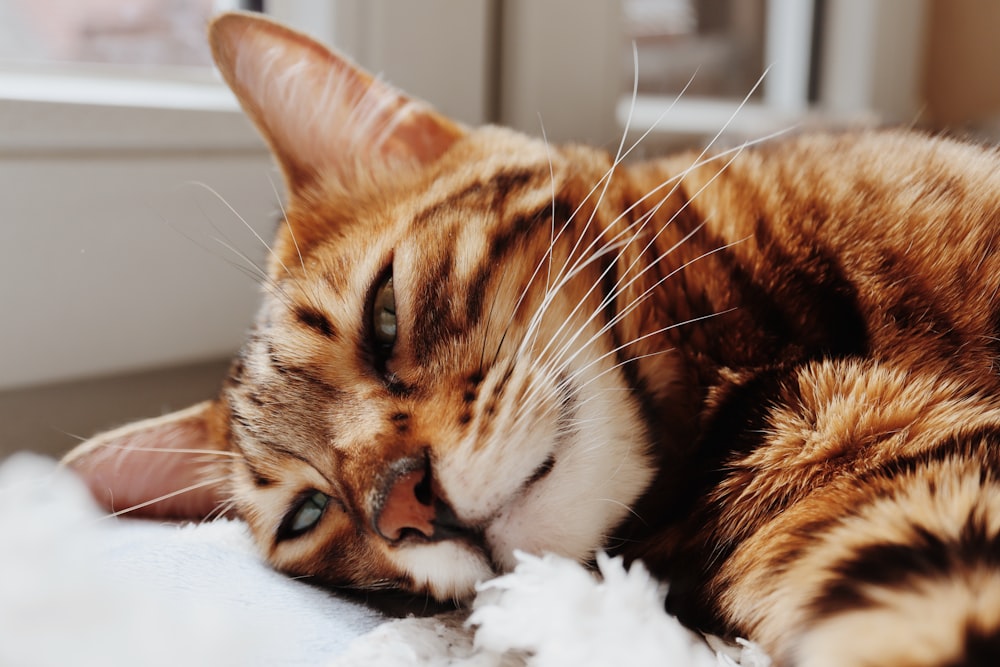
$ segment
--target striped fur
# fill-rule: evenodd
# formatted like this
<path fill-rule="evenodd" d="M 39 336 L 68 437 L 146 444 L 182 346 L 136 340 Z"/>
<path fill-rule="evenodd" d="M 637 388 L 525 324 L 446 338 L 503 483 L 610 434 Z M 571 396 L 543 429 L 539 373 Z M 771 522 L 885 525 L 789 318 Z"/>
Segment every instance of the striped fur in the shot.
<path fill-rule="evenodd" d="M 261 312 L 219 398 L 176 420 L 157 420 L 88 442 L 69 458 L 97 493 L 144 501 L 141 485 L 110 479 L 109 461 L 123 470 L 156 465 L 156 449 L 201 450 L 209 459 L 202 509 L 167 502 L 149 507 L 160 514 L 205 515 L 219 498 L 249 522 L 266 556 L 278 569 L 331 586 L 373 590 L 392 588 L 464 600 L 476 581 L 511 568 L 515 549 L 556 552 L 585 561 L 602 548 L 642 561 L 672 583 L 668 606 L 694 627 L 758 640 L 781 665 L 993 665 L 1000 654 L 1000 305 L 1000 159 L 993 150 L 895 131 L 807 135 L 714 154 L 698 152 L 626 167 L 606 153 L 579 146 L 554 147 L 500 128 L 464 129 L 366 75 L 302 36 L 260 19 L 230 14 L 213 26 L 213 45 L 221 70 L 272 147 L 285 175 L 289 199 L 269 264 Z M 398 329 L 390 355 L 372 345 L 372 296 L 392 273 Z M 288 538 L 287 525 L 297 503 L 317 491 L 331 498 L 316 526 Z M 398 479 L 416 479 L 403 528 L 387 536 L 381 513 L 397 496 Z M 450 511 L 446 537 L 421 533 L 425 511 L 437 521 Z"/>

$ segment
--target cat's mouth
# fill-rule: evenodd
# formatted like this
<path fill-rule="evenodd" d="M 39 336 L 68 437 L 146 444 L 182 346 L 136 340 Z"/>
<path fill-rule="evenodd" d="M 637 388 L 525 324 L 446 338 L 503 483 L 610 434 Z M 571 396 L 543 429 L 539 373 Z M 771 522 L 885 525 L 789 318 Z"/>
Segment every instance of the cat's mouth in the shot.
<path fill-rule="evenodd" d="M 451 540 L 463 542 L 489 556 L 489 549 L 484 538 L 484 530 L 494 517 L 474 523 L 464 522 L 454 510 L 435 479 L 433 467 L 429 456 L 425 455 L 419 459 L 405 461 L 397 465 L 395 473 L 382 493 L 382 502 L 375 514 L 373 526 L 378 534 L 394 547 Z M 555 455 L 549 455 L 525 480 L 518 490 L 518 496 L 528 492 L 530 488 L 548 476 L 556 465 Z"/>

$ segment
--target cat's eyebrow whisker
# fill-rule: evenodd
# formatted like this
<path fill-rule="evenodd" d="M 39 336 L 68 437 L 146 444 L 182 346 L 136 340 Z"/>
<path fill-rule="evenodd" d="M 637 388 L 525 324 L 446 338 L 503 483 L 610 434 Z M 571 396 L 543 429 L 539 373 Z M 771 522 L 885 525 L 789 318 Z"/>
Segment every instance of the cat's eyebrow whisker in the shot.
<path fill-rule="evenodd" d="M 288 218 L 286 209 L 272 177 L 268 173 L 268 179 L 270 184 L 280 211 L 282 218 L 296 251 L 303 274 L 307 276 L 307 270 L 300 247 L 295 235 L 294 230 Z"/>
<path fill-rule="evenodd" d="M 293 305 L 292 301 L 281 285 L 274 281 L 262 267 L 245 253 L 237 248 L 219 227 L 213 222 L 211 217 L 203 210 L 203 214 L 211 226 L 220 235 L 209 237 L 212 241 L 226 249 L 245 263 L 240 263 L 220 255 L 190 234 L 177 227 L 164 218 L 166 223 L 191 242 L 217 257 L 245 275 L 264 288 L 273 296 L 289 307 Z"/>
<path fill-rule="evenodd" d="M 202 217 L 215 232 L 218 236 L 208 236 L 211 240 L 228 250 L 247 264 L 243 265 L 228 261 L 232 265 L 244 269 L 244 273 L 250 275 L 255 282 L 262 283 L 270 280 L 267 271 L 245 253 L 238 249 L 230 237 L 224 232 L 205 208 L 199 199 L 195 198 L 195 204 L 200 212 Z M 213 252 L 189 234 L 167 222 L 186 238 L 208 252 Z M 191 181 L 190 185 L 201 185 Z"/>
<path fill-rule="evenodd" d="M 215 223 L 213 217 L 195 200 L 204 217 L 221 238 L 212 238 L 217 242 L 245 262 L 247 266 L 229 262 L 234 266 L 267 288 L 269 292 L 291 309 L 296 304 L 281 284 L 271 277 L 268 271 L 259 265 L 244 252 L 238 249 L 233 241 Z M 201 188 L 216 197 L 250 232 L 284 270 L 286 275 L 291 276 L 289 268 L 277 253 L 233 206 L 213 188 L 202 182 L 190 181 L 188 185 Z M 269 174 L 268 178 L 282 217 L 282 221 L 286 226 L 297 254 L 304 277 L 308 274 L 301 249 L 295 236 L 293 227 L 288 219 L 287 212 L 272 178 Z M 309 303 L 321 311 L 320 301 L 315 294 L 306 294 Z"/>
<path fill-rule="evenodd" d="M 296 252 L 303 277 L 308 279 L 309 273 L 300 246 L 295 235 L 294 229 L 288 217 L 286 209 L 273 179 L 269 173 L 268 178 L 270 184 L 280 211 L 282 222 L 285 226 Z M 321 305 L 322 301 L 314 291 L 310 289 L 310 293 L 305 295 L 310 304 L 319 311 L 323 310 Z M 298 284 L 305 286 L 312 283 L 307 282 Z M 286 274 L 290 275 L 286 269 Z"/>
<path fill-rule="evenodd" d="M 252 259 L 233 245 L 226 236 L 215 224 L 203 209 L 202 215 L 208 220 L 210 225 L 219 235 L 207 237 L 235 255 L 246 264 L 242 264 L 220 255 L 192 235 L 179 228 L 161 215 L 161 220 L 189 241 L 210 254 L 221 259 L 231 266 L 239 270 L 256 283 L 263 285 L 270 283 L 275 287 L 267 272 L 263 269 Z"/>
<path fill-rule="evenodd" d="M 263 274 L 263 276 L 247 266 L 228 260 L 224 260 L 237 270 L 253 280 L 270 294 L 289 308 L 293 307 L 294 303 L 284 288 L 269 277 Z"/>
<path fill-rule="evenodd" d="M 290 274 L 289 270 L 280 257 L 273 249 L 253 227 L 220 193 L 210 186 L 202 182 L 196 181 L 189 181 L 189 184 L 203 189 L 213 195 L 241 222 L 262 245 L 286 272 Z"/>

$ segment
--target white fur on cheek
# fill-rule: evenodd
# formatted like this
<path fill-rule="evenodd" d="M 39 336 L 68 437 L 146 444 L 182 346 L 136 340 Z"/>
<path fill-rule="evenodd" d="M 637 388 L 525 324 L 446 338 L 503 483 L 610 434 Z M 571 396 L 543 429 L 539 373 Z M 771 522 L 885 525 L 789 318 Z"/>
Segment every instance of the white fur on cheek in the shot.
<path fill-rule="evenodd" d="M 588 558 L 604 544 L 607 533 L 624 518 L 630 506 L 646 488 L 653 473 L 642 446 L 644 439 L 640 418 L 629 405 L 615 399 L 623 394 L 612 390 L 611 380 L 607 376 L 592 381 L 582 394 L 576 421 L 583 425 L 575 430 L 556 458 L 553 470 L 503 510 L 487 531 L 488 542 L 494 547 L 494 558 L 508 571 L 515 563 L 513 554 L 516 549 L 537 554 L 550 552 L 580 560 Z"/>
<path fill-rule="evenodd" d="M 508 383 L 507 395 L 518 396 L 519 382 L 533 388 L 528 407 L 507 400 L 489 419 L 486 439 L 469 438 L 439 462 L 436 472 L 457 515 L 465 521 L 483 527 L 492 562 L 506 572 L 516 565 L 513 554 L 516 549 L 537 554 L 551 552 L 583 561 L 603 546 L 608 533 L 621 521 L 655 474 L 648 458 L 643 422 L 631 394 L 622 389 L 620 375 L 580 354 L 580 370 L 572 374 L 576 388 L 569 397 L 559 390 L 559 373 L 538 373 L 536 364 L 519 362 Z M 555 465 L 540 480 L 532 481 L 532 476 L 551 458 Z M 488 377 L 480 393 L 488 396 L 491 388 Z"/>

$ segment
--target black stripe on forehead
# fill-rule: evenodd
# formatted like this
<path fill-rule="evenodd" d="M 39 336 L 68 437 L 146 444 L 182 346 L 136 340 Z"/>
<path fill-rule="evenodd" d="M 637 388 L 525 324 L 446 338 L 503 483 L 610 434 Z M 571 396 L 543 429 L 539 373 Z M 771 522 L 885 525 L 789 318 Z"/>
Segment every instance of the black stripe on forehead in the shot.
<path fill-rule="evenodd" d="M 530 168 L 513 168 L 509 170 L 499 172 L 487 180 L 476 180 L 456 192 L 452 193 L 428 206 L 414 217 L 413 226 L 419 227 L 437 219 L 443 214 L 450 213 L 462 208 L 481 209 L 486 208 L 502 212 L 507 198 L 517 193 L 532 181 L 538 171 Z"/>
<path fill-rule="evenodd" d="M 495 277 L 505 275 L 503 262 L 511 260 L 510 255 L 537 233 L 549 234 L 554 225 L 556 233 L 574 211 L 571 202 L 558 199 L 553 203 L 549 203 L 525 213 L 516 215 L 499 230 L 490 232 L 485 255 L 476 259 L 479 265 L 468 280 L 460 282 L 455 275 L 455 243 L 459 235 L 449 235 L 449 248 L 439 248 L 439 256 L 426 271 L 414 277 L 420 284 L 413 286 L 416 295 L 412 315 L 412 348 L 418 362 L 425 363 L 431 358 L 437 348 L 457 338 L 478 325 L 487 311 L 488 293 Z M 532 269 L 548 245 L 539 245 L 540 255 L 516 260 L 525 262 Z"/>
<path fill-rule="evenodd" d="M 575 207 L 573 203 L 565 199 L 558 198 L 529 212 L 515 215 L 512 220 L 501 229 L 494 233 L 489 242 L 489 262 L 496 262 L 504 258 L 517 243 L 527 238 L 530 233 L 543 227 L 539 223 L 546 223 L 543 228 L 557 235 L 573 214 Z"/>
<path fill-rule="evenodd" d="M 411 347 L 418 362 L 424 364 L 429 360 L 438 344 L 464 330 L 466 323 L 456 321 L 451 305 L 453 298 L 458 298 L 460 286 L 455 284 L 454 275 L 454 246 L 444 252 L 440 252 L 436 260 L 429 261 L 429 268 L 414 277 L 419 283 L 412 286 L 414 291 L 414 308 L 411 317 L 412 330 Z"/>

